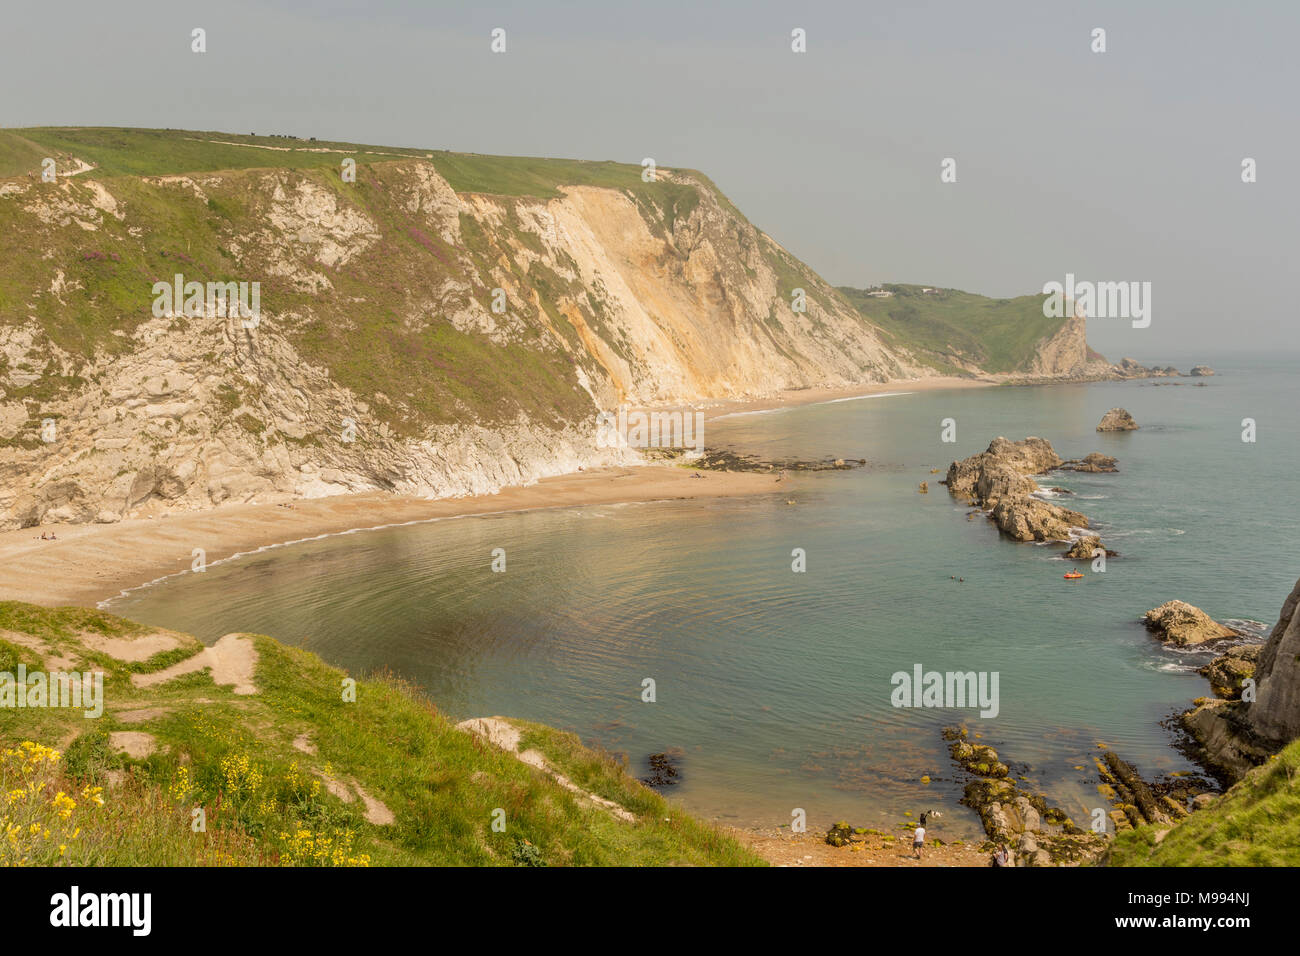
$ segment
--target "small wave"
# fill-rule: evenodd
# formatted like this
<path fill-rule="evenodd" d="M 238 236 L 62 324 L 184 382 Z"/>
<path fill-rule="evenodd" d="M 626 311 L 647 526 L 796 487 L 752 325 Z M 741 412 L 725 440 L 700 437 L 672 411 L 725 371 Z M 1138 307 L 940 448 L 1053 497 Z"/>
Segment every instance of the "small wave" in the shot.
<path fill-rule="evenodd" d="M 789 411 L 792 406 L 785 406 L 768 409 L 732 412 L 714 416 L 713 420 L 716 421 L 728 418 L 742 417 L 773 414 L 781 412 Z"/>
<path fill-rule="evenodd" d="M 1110 496 L 1102 494 L 1088 495 L 1078 494 L 1076 497 L 1083 500 L 1100 500 L 1108 498 Z"/>
<path fill-rule="evenodd" d="M 534 511 L 558 511 L 573 510 L 572 506 L 543 506 L 422 518 L 340 530 L 264 545 L 254 549 L 236 552 L 226 557 L 205 561 L 205 570 L 243 558 L 286 547 L 336 537 L 341 537 L 355 534 L 472 518 L 497 518 L 528 513 Z M 108 610 L 110 605 L 138 591 L 157 586 L 163 582 L 189 574 L 200 573 L 191 569 L 166 574 L 142 584 L 122 589 L 113 597 L 97 602 L 96 607 L 101 610 Z M 653 502 L 617 502 L 603 507 L 613 508 L 626 505 L 654 503 Z"/>
<path fill-rule="evenodd" d="M 1136 535 L 1154 535 L 1167 534 L 1177 536 L 1183 535 L 1187 532 L 1183 529 L 1171 528 L 1139 528 L 1120 531 L 1114 531 L 1108 532 L 1108 537 L 1114 538 L 1121 537 L 1126 537 Z"/>
<path fill-rule="evenodd" d="M 1236 619 L 1228 618 L 1221 622 L 1229 627 L 1263 639 L 1267 637 L 1271 630 L 1271 625 L 1250 619 Z"/>
<path fill-rule="evenodd" d="M 857 396 L 853 396 L 813 403 L 815 405 L 821 405 L 834 404 L 853 401 L 864 400 L 907 395 L 914 394 L 911 392 L 904 391 L 902 392 L 886 392 Z"/>
<path fill-rule="evenodd" d="M 1195 673 L 1198 669 L 1198 664 L 1189 664 L 1171 660 L 1146 660 L 1140 665 L 1143 669 L 1166 673 Z"/>

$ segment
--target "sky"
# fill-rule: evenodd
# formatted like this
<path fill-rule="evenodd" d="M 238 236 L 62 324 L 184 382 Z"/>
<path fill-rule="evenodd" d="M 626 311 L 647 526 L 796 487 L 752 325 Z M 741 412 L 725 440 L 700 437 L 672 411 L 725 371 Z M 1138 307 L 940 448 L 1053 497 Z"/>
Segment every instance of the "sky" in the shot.
<path fill-rule="evenodd" d="M 1300 217 L 1300 125 L 1296 121 L 1300 2 L 1269 2 L 927 2 L 710 2 L 706 0 L 471 2 L 245 0 L 8 5 L 0 38 L 0 126 L 69 125 L 162 127 L 297 135 L 365 143 L 505 154 L 641 161 L 703 170 L 760 227 L 836 286 L 911 281 L 1002 297 L 1032 293 L 1072 272 L 1078 280 L 1151 282 L 1151 323 L 1136 329 L 1128 319 L 1090 319 L 1089 342 L 1113 359 L 1125 354 L 1149 362 L 1244 352 L 1300 352 L 1300 325 L 1291 307 Z M 195 26 L 207 31 L 207 53 L 192 53 L 189 38 Z M 1242 160 L 1256 160 L 1257 182 L 1242 183 Z M 956 182 L 940 182 L 941 162 L 955 159 Z M 791 31 L 805 30 L 806 53 L 791 51 Z M 505 29 L 506 52 L 491 52 L 493 29 Z M 1106 52 L 1093 52 L 1095 28 L 1105 29 Z"/>

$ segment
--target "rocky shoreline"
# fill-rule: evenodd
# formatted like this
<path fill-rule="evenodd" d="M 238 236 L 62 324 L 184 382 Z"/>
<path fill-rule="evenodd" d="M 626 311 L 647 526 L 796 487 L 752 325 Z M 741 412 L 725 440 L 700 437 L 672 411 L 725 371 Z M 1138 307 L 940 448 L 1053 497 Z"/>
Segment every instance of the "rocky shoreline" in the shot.
<path fill-rule="evenodd" d="M 1231 647 L 1199 670 L 1209 680 L 1214 696 L 1195 699 L 1193 707 L 1179 716 L 1179 725 L 1191 736 L 1191 751 L 1206 768 L 1229 783 L 1240 779 L 1246 772 L 1269 759 L 1300 734 L 1300 616 L 1295 613 L 1300 600 L 1300 580 L 1284 602 L 1278 619 L 1263 644 L 1241 644 Z M 1214 641 L 1245 637 L 1237 630 L 1212 622 L 1227 633 L 1206 639 Z"/>
<path fill-rule="evenodd" d="M 1146 611 L 1140 622 L 1169 648 L 1185 650 L 1233 642 L 1198 671 L 1209 681 L 1213 697 L 1200 697 L 1173 724 L 1186 735 L 1180 748 L 1225 787 L 1274 755 L 1300 732 L 1300 585 L 1297 581 L 1265 643 L 1252 643 L 1246 631 L 1216 621 L 1200 609 L 1177 599 Z M 1157 842 L 1184 817 L 1216 800 L 1217 789 L 1208 779 L 1181 773 L 1148 783 L 1133 766 L 1103 745 L 1094 760 L 1098 776 L 1097 792 L 1110 806 L 1105 827 L 1098 818 L 1083 830 L 1042 794 L 1026 790 L 1012 781 L 1010 771 L 991 746 L 970 741 L 965 728 L 944 729 L 952 758 L 971 776 L 961 802 L 978 812 L 991 845 L 1007 845 L 1017 866 L 1051 866 L 1105 863 L 1110 841 L 1107 834 L 1147 825 L 1155 825 Z M 1083 533 L 1090 525 L 1086 515 L 1044 500 L 1035 477 L 1063 470 L 1097 473 L 1118 471 L 1116 459 L 1098 453 L 1064 461 L 1046 439 L 1031 437 L 1014 442 L 999 436 L 983 452 L 952 463 L 943 482 L 952 496 L 977 506 L 994 523 L 1001 533 L 1017 541 L 1073 541 L 1065 556 L 1076 560 L 1115 555 L 1103 546 L 1099 535 Z M 1116 408 L 1106 412 L 1097 431 L 1132 431 L 1139 427 L 1127 410 Z M 1198 367 L 1197 378 L 1214 374 L 1212 369 Z"/>

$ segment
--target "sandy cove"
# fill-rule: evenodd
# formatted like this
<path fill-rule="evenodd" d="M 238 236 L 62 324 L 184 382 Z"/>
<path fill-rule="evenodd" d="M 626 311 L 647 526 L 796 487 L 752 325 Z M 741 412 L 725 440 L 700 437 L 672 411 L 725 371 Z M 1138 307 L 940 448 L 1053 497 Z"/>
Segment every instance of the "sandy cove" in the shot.
<path fill-rule="evenodd" d="M 191 568 L 193 549 L 202 548 L 208 563 L 240 553 L 317 536 L 409 522 L 514 511 L 778 493 L 769 474 L 704 472 L 704 479 L 679 466 L 646 466 L 595 470 L 544 479 L 530 486 L 506 488 L 496 494 L 448 499 L 426 499 L 379 492 L 296 500 L 291 508 L 275 504 L 227 504 L 204 512 L 176 513 L 161 518 L 134 518 L 111 524 L 60 524 L 0 532 L 0 600 L 18 600 L 41 604 L 91 606 L 156 579 Z M 937 377 L 841 388 L 791 390 L 761 400 L 712 402 L 705 411 L 706 420 L 739 411 L 756 411 L 892 392 L 910 392 L 989 386 L 989 382 Z M 55 532 L 57 540 L 39 540 L 42 532 Z"/>
<path fill-rule="evenodd" d="M 691 470 L 673 466 L 644 466 L 588 471 L 545 479 L 529 486 L 507 488 L 494 495 L 441 499 L 396 496 L 382 492 L 296 500 L 291 508 L 275 504 L 229 504 L 204 512 L 180 513 L 157 519 L 135 518 L 112 524 L 62 524 L 0 532 L 0 600 L 18 600 L 41 604 L 94 606 L 126 589 L 191 568 L 193 548 L 203 548 L 208 563 L 259 548 L 322 535 L 432 519 L 540 509 L 777 493 L 772 477 L 766 474 L 703 472 L 704 478 L 694 478 Z M 55 531 L 58 540 L 40 540 L 41 531 Z"/>
<path fill-rule="evenodd" d="M 816 404 L 883 394 L 907 393 L 992 387 L 1001 383 L 993 380 L 936 376 L 918 379 L 902 379 L 883 383 L 833 388 L 812 388 L 782 391 L 769 397 L 758 399 L 718 400 L 697 404 L 703 409 L 706 421 L 738 412 L 756 412 L 801 405 Z"/>

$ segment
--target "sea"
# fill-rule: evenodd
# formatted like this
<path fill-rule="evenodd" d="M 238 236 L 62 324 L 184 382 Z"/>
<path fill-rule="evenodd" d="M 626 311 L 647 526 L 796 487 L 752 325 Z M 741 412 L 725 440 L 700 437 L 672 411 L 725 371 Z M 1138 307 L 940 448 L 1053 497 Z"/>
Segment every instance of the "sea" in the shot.
<path fill-rule="evenodd" d="M 1142 613 L 1171 599 L 1185 600 L 1262 640 L 1300 574 L 1297 476 L 1300 472 L 1300 386 L 1293 357 L 1228 357 L 1215 361 L 1216 376 L 1064 385 L 908 391 L 728 415 L 707 422 L 707 445 L 767 460 L 867 459 L 860 469 L 788 474 L 763 496 L 554 509 L 461 518 L 328 537 L 253 553 L 133 590 L 106 604 L 114 614 L 195 634 L 208 644 L 233 631 L 266 633 L 359 675 L 387 670 L 413 682 L 453 719 L 499 714 L 553 725 L 626 759 L 631 774 L 645 776 L 651 754 L 667 754 L 680 773 L 664 794 L 697 815 L 741 828 L 789 825 L 802 810 L 811 828 L 843 818 L 856 826 L 888 827 L 939 809 L 946 840 L 979 835 L 979 819 L 959 803 L 967 777 L 951 761 L 941 731 L 955 725 L 996 749 L 1018 779 L 1084 823 L 1102 805 L 1094 759 L 1105 746 L 1151 777 L 1194 770 L 1169 720 L 1209 688 L 1197 671 L 1213 653 L 1166 649 L 1141 626 Z M 938 484 L 951 461 L 984 450 L 993 437 L 1047 437 L 1064 459 L 1099 452 L 1118 458 L 1116 474 L 1055 473 L 1040 479 L 1044 495 L 1087 515 L 1113 555 L 1102 570 L 1063 558 L 1064 545 L 1013 542 Z M 918 669 L 976 675 L 997 688 L 996 708 L 901 694 Z M 1097 433 L 1098 420 L 1116 405 L 1128 409 L 1142 427 L 1127 433 Z M 1083 580 L 1062 578 L 1077 565 Z"/>

